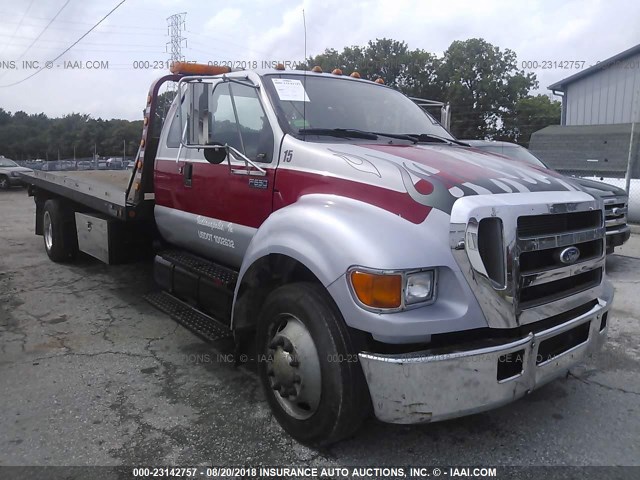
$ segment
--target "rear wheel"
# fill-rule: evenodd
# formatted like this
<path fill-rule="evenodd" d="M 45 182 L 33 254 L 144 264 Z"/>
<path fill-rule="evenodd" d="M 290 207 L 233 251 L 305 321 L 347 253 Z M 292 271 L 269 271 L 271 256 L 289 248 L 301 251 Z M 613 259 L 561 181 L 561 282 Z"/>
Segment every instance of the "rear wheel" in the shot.
<path fill-rule="evenodd" d="M 45 202 L 43 210 L 43 234 L 45 249 L 47 254 L 52 261 L 57 262 L 64 262 L 73 260 L 76 256 L 78 251 L 77 238 L 75 224 L 74 212 L 65 206 L 61 201 L 54 199 L 50 199 Z"/>
<path fill-rule="evenodd" d="M 313 446 L 328 445 L 346 437 L 354 432 L 370 412 L 370 398 L 361 367 L 353 350 L 346 326 L 339 312 L 322 286 L 309 283 L 296 283 L 278 288 L 269 295 L 261 312 L 257 332 L 258 369 L 266 397 L 277 420 L 290 435 L 302 443 Z"/>

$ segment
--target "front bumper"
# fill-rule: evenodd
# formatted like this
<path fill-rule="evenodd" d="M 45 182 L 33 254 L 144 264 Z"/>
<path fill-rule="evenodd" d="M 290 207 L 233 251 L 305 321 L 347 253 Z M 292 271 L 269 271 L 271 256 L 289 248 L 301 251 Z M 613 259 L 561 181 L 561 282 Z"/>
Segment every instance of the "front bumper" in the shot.
<path fill-rule="evenodd" d="M 631 231 L 629 225 L 622 225 L 615 230 L 611 230 L 606 232 L 606 245 L 608 253 L 612 253 L 614 248 L 623 245 L 630 237 Z"/>
<path fill-rule="evenodd" d="M 600 349 L 606 337 L 608 321 L 607 316 L 613 297 L 613 287 L 607 282 L 602 296 L 591 310 L 556 326 L 510 342 L 465 351 L 452 348 L 450 352 L 442 354 L 428 351 L 390 355 L 362 352 L 359 357 L 368 385 L 376 417 L 384 422 L 407 424 L 445 420 L 495 408 L 515 400 L 544 384 L 565 374 L 574 365 Z M 520 371 L 506 378 L 498 379 L 506 371 L 498 366 L 505 362 L 515 362 Z M 548 360 L 550 350 L 556 355 Z M 562 351 L 564 340 L 569 347 Z"/>

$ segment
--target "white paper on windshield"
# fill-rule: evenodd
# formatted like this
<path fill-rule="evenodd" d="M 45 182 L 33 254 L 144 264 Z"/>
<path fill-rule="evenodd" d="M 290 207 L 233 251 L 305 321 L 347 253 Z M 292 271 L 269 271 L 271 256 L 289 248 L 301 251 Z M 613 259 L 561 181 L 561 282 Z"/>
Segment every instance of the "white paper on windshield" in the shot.
<path fill-rule="evenodd" d="M 306 93 L 302 81 L 295 79 L 271 79 L 281 101 L 300 101 L 309 102 L 310 100 Z"/>

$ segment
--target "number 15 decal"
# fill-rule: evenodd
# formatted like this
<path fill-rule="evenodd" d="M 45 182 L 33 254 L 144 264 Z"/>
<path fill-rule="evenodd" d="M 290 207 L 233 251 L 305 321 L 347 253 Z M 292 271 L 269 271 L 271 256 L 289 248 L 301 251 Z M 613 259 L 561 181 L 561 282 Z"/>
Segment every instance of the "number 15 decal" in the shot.
<path fill-rule="evenodd" d="M 284 150 L 283 161 L 283 162 L 288 163 L 292 161 L 293 155 L 293 150 L 286 150 L 285 152 Z"/>

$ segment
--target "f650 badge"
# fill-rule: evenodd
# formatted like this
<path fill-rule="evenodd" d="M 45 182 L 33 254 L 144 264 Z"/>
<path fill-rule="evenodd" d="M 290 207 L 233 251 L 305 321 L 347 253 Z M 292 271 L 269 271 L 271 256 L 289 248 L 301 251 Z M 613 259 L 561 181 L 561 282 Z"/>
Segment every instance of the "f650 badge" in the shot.
<path fill-rule="evenodd" d="M 268 180 L 264 179 L 250 178 L 248 183 L 250 188 L 267 189 L 268 185 Z"/>

